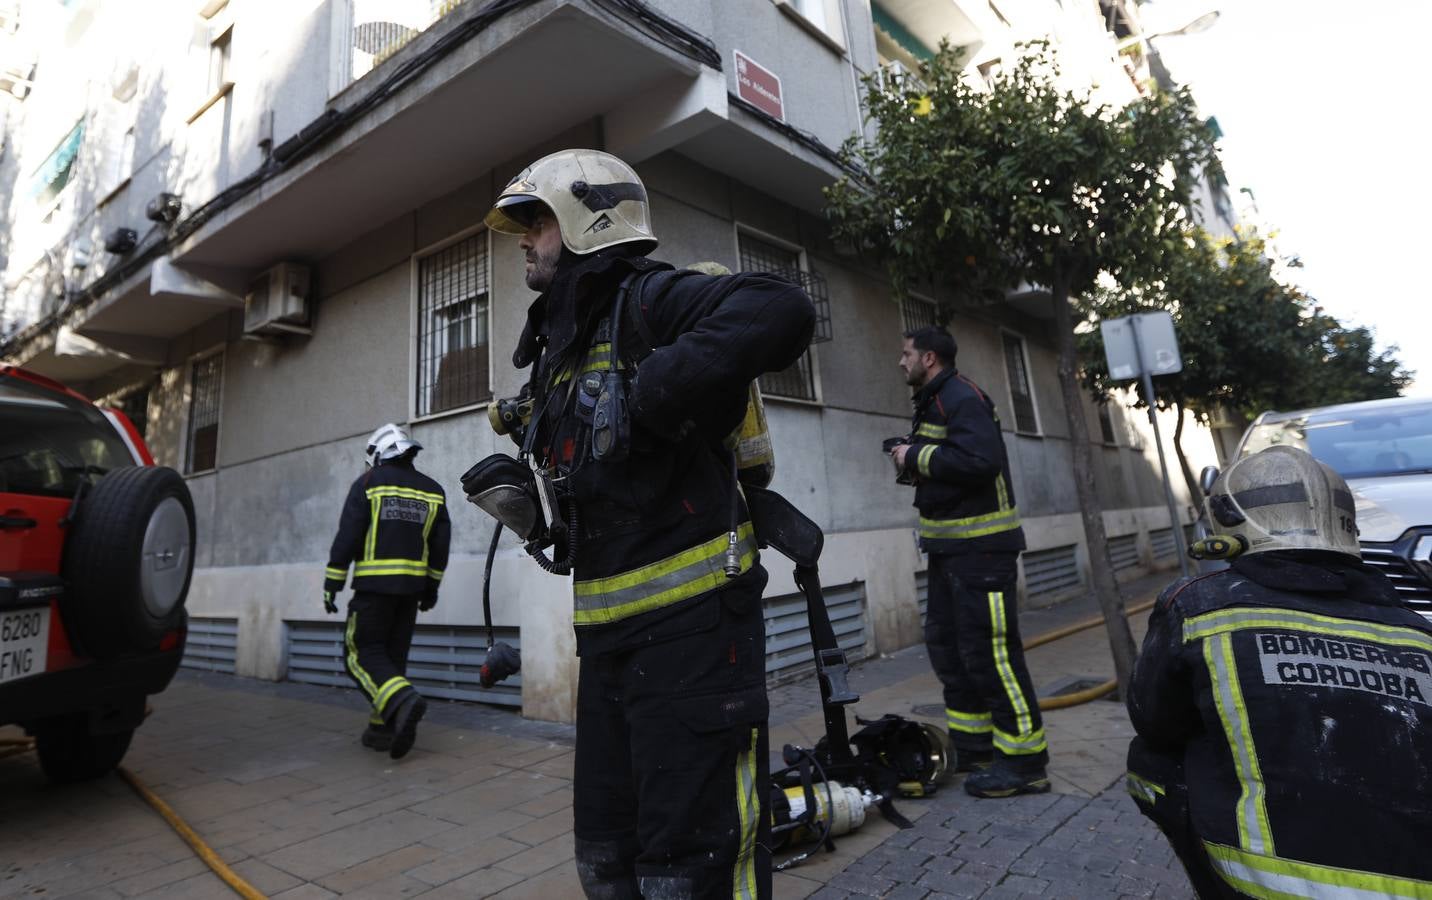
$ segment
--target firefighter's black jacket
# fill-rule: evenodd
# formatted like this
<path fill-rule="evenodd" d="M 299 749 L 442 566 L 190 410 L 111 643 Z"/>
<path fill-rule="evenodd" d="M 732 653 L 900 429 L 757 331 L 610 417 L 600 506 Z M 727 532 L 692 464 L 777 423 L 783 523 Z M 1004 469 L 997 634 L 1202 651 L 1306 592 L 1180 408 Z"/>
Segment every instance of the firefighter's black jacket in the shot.
<path fill-rule="evenodd" d="M 1432 624 L 1403 606 L 1384 575 L 1347 557 L 1304 551 L 1275 551 L 1236 559 L 1228 570 L 1175 583 L 1159 598 L 1133 677 L 1128 703 L 1132 722 L 1149 749 L 1182 762 L 1194 831 L 1206 844 L 1213 867 L 1244 892 L 1258 896 L 1313 895 L 1333 884 L 1400 896 L 1432 896 L 1432 855 L 1427 852 L 1432 816 Z M 1378 879 L 1410 879 L 1421 883 L 1414 887 Z"/>
<path fill-rule="evenodd" d="M 916 483 L 914 504 L 920 513 L 920 547 L 930 553 L 953 553 L 1019 551 L 1025 549 L 1005 447 L 994 403 L 975 383 L 951 368 L 942 371 L 914 394 L 915 411 L 904 469 Z"/>
<path fill-rule="evenodd" d="M 580 520 L 574 591 L 578 654 L 592 654 L 700 627 L 692 622 L 714 614 L 710 594 L 729 583 L 720 570 L 734 513 L 740 539 L 741 579 L 764 581 L 744 506 L 735 490 L 731 454 L 721 441 L 744 417 L 749 383 L 760 375 L 792 365 L 808 345 L 814 326 L 813 305 L 798 285 L 774 276 L 751 274 L 714 276 L 678 269 L 640 257 L 606 254 L 565 267 L 529 311 L 529 325 L 513 361 L 532 361 L 534 343 L 547 345 L 532 382 L 533 396 L 550 411 L 540 415 L 534 446 L 536 458 L 563 473 Z M 590 458 L 591 415 L 578 384 L 583 374 L 609 367 L 610 311 L 620 283 L 631 273 L 643 273 L 619 326 L 621 366 L 635 369 L 630 395 L 633 432 L 632 453 L 625 460 L 596 462 Z"/>
<path fill-rule="evenodd" d="M 436 590 L 443 576 L 449 555 L 450 521 L 442 488 L 432 479 L 416 470 L 410 460 L 394 460 L 369 470 L 353 482 L 344 503 L 325 574 L 325 590 L 336 592 L 344 588 L 349 564 L 354 566 L 354 590 L 386 594 L 419 594 Z"/>

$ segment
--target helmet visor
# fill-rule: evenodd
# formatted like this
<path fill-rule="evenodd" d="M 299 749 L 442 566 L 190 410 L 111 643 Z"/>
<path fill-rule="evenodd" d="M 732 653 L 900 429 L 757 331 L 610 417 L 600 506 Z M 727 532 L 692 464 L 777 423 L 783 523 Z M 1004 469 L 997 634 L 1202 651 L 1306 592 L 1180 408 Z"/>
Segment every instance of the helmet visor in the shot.
<path fill-rule="evenodd" d="M 533 196 L 515 195 L 500 197 L 483 221 L 492 231 L 518 236 L 524 235 L 530 228 L 537 215 L 546 205 Z"/>

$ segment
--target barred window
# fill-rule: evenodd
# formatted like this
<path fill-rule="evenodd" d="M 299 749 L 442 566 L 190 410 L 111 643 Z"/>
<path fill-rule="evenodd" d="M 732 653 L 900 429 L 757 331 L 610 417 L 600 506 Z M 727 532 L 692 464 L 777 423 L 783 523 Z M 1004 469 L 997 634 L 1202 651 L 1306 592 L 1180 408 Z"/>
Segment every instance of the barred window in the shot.
<path fill-rule="evenodd" d="M 192 362 L 190 411 L 188 428 L 185 472 L 190 473 L 206 471 L 216 467 L 220 416 L 221 388 L 224 354 L 218 353 Z"/>
<path fill-rule="evenodd" d="M 462 407 L 490 399 L 489 358 L 489 320 L 490 288 L 487 232 L 479 232 L 418 261 L 418 381 L 416 399 L 417 415 L 421 416 Z"/>
<path fill-rule="evenodd" d="M 1025 342 L 1020 336 L 1005 331 L 1003 339 L 1005 361 L 1017 431 L 1038 434 L 1039 428 L 1032 388 L 1029 376 Z"/>
<path fill-rule="evenodd" d="M 913 331 L 923 327 L 938 325 L 937 307 L 935 303 L 925 299 L 912 296 L 907 296 L 901 303 L 902 320 L 904 331 Z"/>
<path fill-rule="evenodd" d="M 1113 444 L 1117 443 L 1112 421 L 1109 401 L 1105 401 L 1096 403 L 1102 439 L 1107 444 Z"/>
<path fill-rule="evenodd" d="M 799 251 L 785 248 L 741 232 L 738 237 L 740 269 L 747 272 L 761 272 L 784 276 L 800 283 L 802 271 Z M 808 400 L 816 400 L 812 353 L 807 349 L 795 363 L 781 371 L 763 375 L 760 379 L 760 388 L 766 395 Z"/>

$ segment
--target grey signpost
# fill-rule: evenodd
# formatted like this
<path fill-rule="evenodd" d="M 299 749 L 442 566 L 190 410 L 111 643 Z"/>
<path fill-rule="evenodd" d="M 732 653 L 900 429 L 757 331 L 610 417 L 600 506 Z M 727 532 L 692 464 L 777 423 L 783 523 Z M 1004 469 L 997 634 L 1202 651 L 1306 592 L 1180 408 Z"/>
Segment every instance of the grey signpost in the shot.
<path fill-rule="evenodd" d="M 1184 535 L 1173 493 L 1156 413 L 1156 399 L 1152 379 L 1154 375 L 1172 374 L 1181 371 L 1182 365 L 1172 318 L 1168 312 L 1151 312 L 1101 321 L 1100 325 L 1109 373 L 1113 380 L 1141 378 L 1148 406 L 1148 416 L 1154 432 L 1166 500 L 1171 518 L 1171 526 L 1183 576 L 1190 575 Z"/>

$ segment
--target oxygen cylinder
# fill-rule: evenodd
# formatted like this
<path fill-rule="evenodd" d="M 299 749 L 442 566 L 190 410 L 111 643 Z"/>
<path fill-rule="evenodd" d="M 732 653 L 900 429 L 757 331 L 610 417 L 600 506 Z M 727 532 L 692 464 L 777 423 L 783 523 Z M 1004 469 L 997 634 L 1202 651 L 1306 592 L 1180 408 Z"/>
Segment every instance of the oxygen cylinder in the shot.
<path fill-rule="evenodd" d="M 748 388 L 748 402 L 745 415 L 741 423 L 727 438 L 727 445 L 736 454 L 738 482 L 766 488 L 774 478 L 775 464 L 773 447 L 764 409 L 763 399 L 757 382 L 753 381 Z"/>
<path fill-rule="evenodd" d="M 807 811 L 805 789 L 801 786 L 773 789 L 771 801 L 774 848 L 780 849 L 788 845 L 818 839 L 824 835 L 824 823 L 830 823 L 829 837 L 836 837 L 850 832 L 864 824 L 867 808 L 875 802 L 873 795 L 863 794 L 859 789 L 832 781 L 812 784 L 816 805 L 815 814 L 808 824 L 797 824 L 799 819 Z"/>

